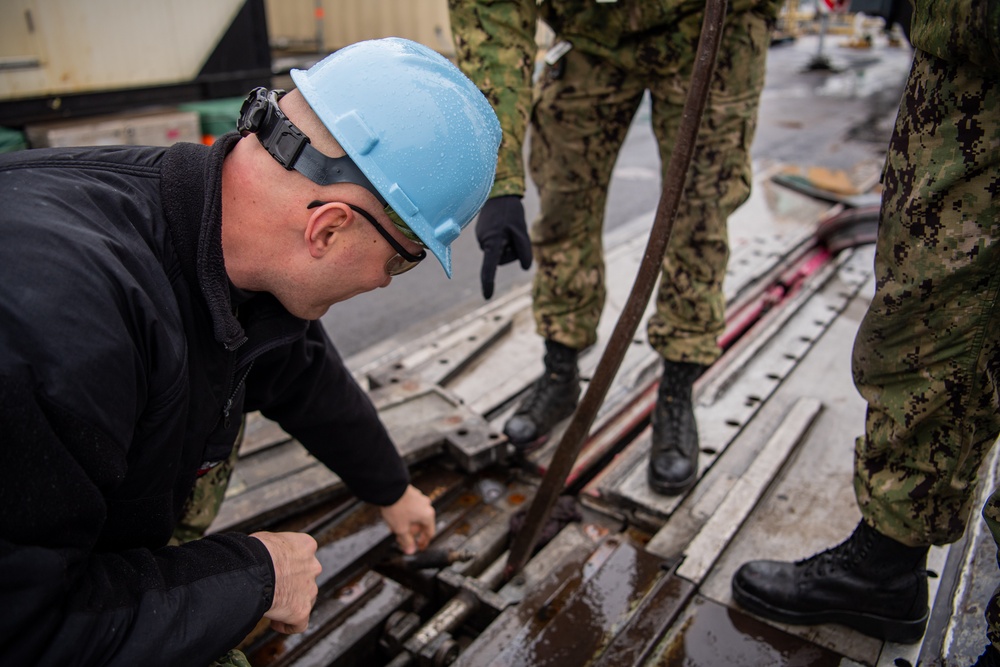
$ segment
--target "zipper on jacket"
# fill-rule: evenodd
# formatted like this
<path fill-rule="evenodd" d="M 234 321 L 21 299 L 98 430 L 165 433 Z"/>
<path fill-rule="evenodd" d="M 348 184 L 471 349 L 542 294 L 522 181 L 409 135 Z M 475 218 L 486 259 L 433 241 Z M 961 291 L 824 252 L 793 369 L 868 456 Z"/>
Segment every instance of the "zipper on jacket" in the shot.
<path fill-rule="evenodd" d="M 237 351 L 240 347 L 248 341 L 248 338 L 245 334 L 240 340 L 232 344 L 228 343 L 223 344 L 224 348 L 229 352 L 233 352 Z"/>
<path fill-rule="evenodd" d="M 223 409 L 224 422 L 224 426 L 226 429 L 230 428 L 230 415 L 233 403 L 236 396 L 245 382 L 254 363 L 255 359 L 251 359 L 247 365 L 240 378 L 234 387 Z"/>
<path fill-rule="evenodd" d="M 253 364 L 255 357 L 252 357 L 249 362 L 239 381 L 235 384 L 223 409 L 224 426 L 225 430 L 230 428 L 230 415 L 233 402 L 241 387 L 245 381 Z M 248 336 L 244 335 L 237 342 L 230 344 L 225 342 L 224 347 L 228 352 L 234 353 L 249 340 Z M 233 310 L 233 317 L 238 317 L 238 308 Z"/>
<path fill-rule="evenodd" d="M 223 409 L 224 427 L 228 429 L 230 426 L 230 415 L 234 400 L 247 378 L 257 357 L 264 353 L 281 346 L 294 339 L 297 336 L 283 336 L 252 348 L 250 352 L 246 357 L 248 360 L 245 369 L 237 382 L 234 386 L 226 403 Z M 235 350 L 247 342 L 248 338 L 244 337 L 240 342 L 234 345 L 232 349 Z"/>

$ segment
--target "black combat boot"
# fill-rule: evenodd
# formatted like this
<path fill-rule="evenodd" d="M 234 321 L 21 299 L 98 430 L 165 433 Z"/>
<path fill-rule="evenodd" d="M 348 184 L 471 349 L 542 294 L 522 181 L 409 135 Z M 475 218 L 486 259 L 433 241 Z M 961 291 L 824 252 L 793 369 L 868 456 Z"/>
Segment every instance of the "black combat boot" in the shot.
<path fill-rule="evenodd" d="M 652 443 L 647 477 L 650 487 L 656 492 L 667 495 L 677 495 L 689 489 L 697 478 L 699 443 L 692 396 L 693 383 L 706 367 L 698 364 L 665 360 L 663 375 L 659 385 L 657 402 L 652 418 Z"/>
<path fill-rule="evenodd" d="M 840 545 L 799 562 L 753 561 L 743 564 L 732 578 L 733 599 L 748 610 L 763 617 L 791 624 L 840 623 L 870 636 L 887 641 L 915 643 L 923 636 L 928 616 L 928 590 L 926 564 L 927 547 L 909 547 L 883 535 L 862 521 L 848 539 Z"/>
<path fill-rule="evenodd" d="M 542 444 L 555 424 L 570 416 L 576 408 L 580 394 L 579 375 L 577 365 L 578 351 L 553 341 L 546 340 L 545 370 L 515 413 L 505 424 L 504 431 L 511 443 L 523 451 Z"/>

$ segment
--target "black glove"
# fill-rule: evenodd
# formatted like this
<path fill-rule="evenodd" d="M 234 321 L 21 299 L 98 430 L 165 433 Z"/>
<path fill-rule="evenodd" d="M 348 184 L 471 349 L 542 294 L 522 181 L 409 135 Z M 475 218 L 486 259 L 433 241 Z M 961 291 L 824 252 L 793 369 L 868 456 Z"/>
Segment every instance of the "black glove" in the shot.
<path fill-rule="evenodd" d="M 523 270 L 530 268 L 532 261 L 532 249 L 526 226 L 524 210 L 520 195 L 505 195 L 488 199 L 480 211 L 476 227 L 476 237 L 484 254 L 481 272 L 482 291 L 485 299 L 491 298 L 494 290 L 494 279 L 497 266 L 519 260 Z"/>

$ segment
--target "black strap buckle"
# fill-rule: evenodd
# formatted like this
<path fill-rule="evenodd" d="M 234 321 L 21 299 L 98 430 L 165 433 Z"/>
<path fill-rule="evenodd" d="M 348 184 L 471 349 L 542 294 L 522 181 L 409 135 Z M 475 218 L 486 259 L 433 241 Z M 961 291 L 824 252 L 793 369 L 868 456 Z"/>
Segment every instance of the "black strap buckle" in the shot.
<path fill-rule="evenodd" d="M 237 127 L 243 136 L 252 133 L 256 133 L 261 144 L 286 170 L 291 170 L 306 144 L 310 143 L 309 138 L 290 122 L 280 109 L 277 102 L 284 93 L 281 89 L 269 91 L 261 87 L 251 91 L 243 105 Z"/>
<path fill-rule="evenodd" d="M 258 87 L 251 91 L 242 105 L 236 129 L 243 135 L 256 134 L 262 146 L 287 170 L 296 170 L 319 185 L 346 182 L 361 185 L 371 192 L 384 207 L 388 204 L 384 198 L 349 156 L 334 158 L 324 155 L 310 145 L 310 139 L 286 117 L 278 105 L 278 101 L 286 92 L 280 89 L 268 91 L 265 87 Z"/>
<path fill-rule="evenodd" d="M 267 88 L 259 87 L 252 90 L 244 101 L 240 111 L 240 116 L 237 122 L 237 129 L 243 137 L 255 132 L 263 125 L 269 106 Z"/>

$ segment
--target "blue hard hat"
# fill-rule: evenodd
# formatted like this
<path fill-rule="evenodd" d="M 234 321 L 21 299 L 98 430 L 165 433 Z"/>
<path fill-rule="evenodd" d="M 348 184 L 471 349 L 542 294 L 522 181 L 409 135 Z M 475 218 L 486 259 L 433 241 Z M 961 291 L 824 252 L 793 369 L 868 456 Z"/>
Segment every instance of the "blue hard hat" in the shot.
<path fill-rule="evenodd" d="M 493 183 L 502 133 L 495 112 L 479 89 L 452 62 L 425 46 L 399 37 L 360 42 L 340 49 L 307 70 L 291 70 L 292 80 L 321 121 L 397 214 L 439 260 L 447 275 L 451 277 L 451 245 L 487 200 Z"/>

